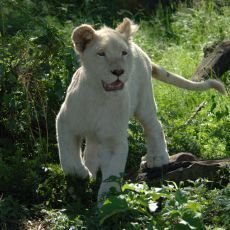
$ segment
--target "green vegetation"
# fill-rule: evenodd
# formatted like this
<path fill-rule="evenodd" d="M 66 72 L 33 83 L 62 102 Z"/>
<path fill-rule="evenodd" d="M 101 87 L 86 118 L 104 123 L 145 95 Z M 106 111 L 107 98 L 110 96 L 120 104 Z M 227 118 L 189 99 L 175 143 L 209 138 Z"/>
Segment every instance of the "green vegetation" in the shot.
<path fill-rule="evenodd" d="M 65 92 L 75 69 L 80 65 L 79 59 L 73 51 L 70 36 L 73 27 L 83 23 L 89 23 L 99 27 L 102 23 L 113 27 L 125 17 L 130 17 L 140 24 L 140 29 L 134 40 L 148 53 L 152 60 L 171 71 L 190 78 L 203 56 L 202 48 L 209 43 L 230 39 L 230 9 L 228 1 L 202 0 L 177 5 L 167 9 L 160 7 L 151 14 L 140 11 L 121 10 L 117 5 L 118 0 L 108 4 L 107 1 L 76 1 L 66 0 L 62 1 L 10 0 L 1 0 L 0 5 L 0 175 L 0 229 L 38 229 L 39 226 L 48 229 L 207 229 L 229 229 L 230 225 L 230 187 L 221 182 L 229 179 L 229 170 L 221 176 L 217 188 L 210 182 L 203 180 L 177 185 L 171 181 L 158 188 L 152 188 L 145 184 L 137 184 L 125 180 L 121 194 L 111 194 L 100 210 L 96 208 L 96 192 L 98 188 L 98 182 L 79 181 L 75 178 L 66 178 L 59 166 L 55 133 L 55 117 L 65 96 Z M 158 114 L 163 124 L 167 139 L 170 154 L 184 151 L 191 152 L 202 158 L 213 159 L 230 157 L 230 112 L 229 97 L 224 97 L 213 91 L 199 93 L 185 91 L 154 81 L 154 92 L 159 109 Z M 134 119 L 130 124 L 130 152 L 126 170 L 127 174 L 138 169 L 141 157 L 145 152 L 145 146 L 141 128 Z M 230 76 L 229 71 L 221 78 L 229 90 Z M 191 119 L 192 114 L 203 101 L 208 103 Z"/>

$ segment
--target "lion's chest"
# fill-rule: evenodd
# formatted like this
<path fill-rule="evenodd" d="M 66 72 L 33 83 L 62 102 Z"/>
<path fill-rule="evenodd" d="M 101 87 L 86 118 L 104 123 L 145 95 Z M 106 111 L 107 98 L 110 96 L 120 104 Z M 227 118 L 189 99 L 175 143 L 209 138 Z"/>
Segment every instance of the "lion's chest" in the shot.
<path fill-rule="evenodd" d="M 70 111 L 66 114 L 72 114 L 72 117 L 67 118 L 71 124 L 71 128 L 75 133 L 76 135 L 87 136 L 94 136 L 100 139 L 104 137 L 111 137 L 115 135 L 122 135 L 127 130 L 129 117 L 129 95 L 124 91 L 117 93 L 110 93 L 99 95 L 97 95 L 92 92 L 88 92 L 86 95 L 77 93 L 76 95 L 72 95 L 72 98 L 69 98 L 68 103 L 68 108 Z"/>

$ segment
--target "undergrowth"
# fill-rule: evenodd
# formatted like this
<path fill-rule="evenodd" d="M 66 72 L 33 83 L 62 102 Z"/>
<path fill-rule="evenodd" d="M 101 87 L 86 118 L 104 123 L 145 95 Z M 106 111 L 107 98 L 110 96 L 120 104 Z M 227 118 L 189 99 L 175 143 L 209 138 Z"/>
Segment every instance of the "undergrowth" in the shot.
<path fill-rule="evenodd" d="M 229 39 L 230 35 L 229 19 L 230 19 L 229 1 L 191 1 L 167 9 L 160 7 L 152 13 L 141 11 L 119 9 L 119 0 L 111 3 L 104 1 L 47 1 L 1 0 L 0 5 L 0 153 L 0 229 L 122 229 L 229 229 L 230 198 L 229 185 L 225 186 L 221 181 L 216 188 L 211 182 L 201 179 L 197 181 L 177 185 L 173 182 L 169 182 L 156 189 L 148 185 L 124 181 L 121 194 L 110 195 L 100 210 L 96 206 L 96 193 L 100 182 L 87 182 L 65 177 L 59 166 L 55 133 L 55 117 L 64 98 L 67 87 L 75 70 L 80 66 L 79 59 L 74 53 L 70 39 L 72 28 L 82 23 L 94 24 L 96 28 L 105 23 L 109 26 L 114 26 L 127 15 L 140 24 L 140 30 L 133 40 L 147 52 L 151 59 L 171 71 L 190 79 L 202 59 L 203 53 L 202 49 L 208 44 Z M 170 154 L 186 151 L 205 159 L 226 158 L 230 156 L 230 134 L 229 97 L 223 97 L 213 91 L 198 93 L 190 92 L 153 81 L 153 88 L 158 107 L 158 116 L 163 125 Z M 141 157 L 145 154 L 146 150 L 142 129 L 135 119 L 129 122 L 129 156 L 125 174 L 130 175 L 138 169 Z M 221 78 L 229 91 L 229 71 Z M 229 180 L 229 168 L 225 174 L 220 176 L 225 182 Z M 114 15 L 109 7 L 114 9 Z M 196 112 L 201 104 L 201 110 Z"/>

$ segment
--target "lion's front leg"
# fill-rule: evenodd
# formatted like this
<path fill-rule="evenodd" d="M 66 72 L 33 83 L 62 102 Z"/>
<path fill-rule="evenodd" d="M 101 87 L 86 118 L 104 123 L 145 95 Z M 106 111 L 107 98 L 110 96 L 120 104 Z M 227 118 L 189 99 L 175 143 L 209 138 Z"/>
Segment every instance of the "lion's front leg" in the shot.
<path fill-rule="evenodd" d="M 114 144 L 112 148 L 106 148 L 106 146 L 100 154 L 101 167 L 102 175 L 102 181 L 98 194 L 98 198 L 99 206 L 104 199 L 104 198 L 107 192 L 109 192 L 112 187 L 117 191 L 121 191 L 121 178 L 124 172 L 125 167 L 127 159 L 128 151 L 128 142 L 126 137 L 125 139 L 120 142 L 116 142 L 116 144 Z"/>
<path fill-rule="evenodd" d="M 84 152 L 84 157 L 83 159 L 85 164 L 90 171 L 92 175 L 93 179 L 97 180 L 96 179 L 97 173 L 100 165 L 99 164 L 99 157 L 98 155 L 100 151 L 101 147 L 99 143 L 91 138 L 86 138 L 86 146 Z"/>
<path fill-rule="evenodd" d="M 75 175 L 83 179 L 88 177 L 92 175 L 91 174 L 88 169 L 83 163 L 81 155 L 81 137 L 73 135 L 69 129 L 58 119 L 57 120 L 57 137 L 59 153 L 60 162 L 63 170 L 66 174 L 71 175 Z"/>

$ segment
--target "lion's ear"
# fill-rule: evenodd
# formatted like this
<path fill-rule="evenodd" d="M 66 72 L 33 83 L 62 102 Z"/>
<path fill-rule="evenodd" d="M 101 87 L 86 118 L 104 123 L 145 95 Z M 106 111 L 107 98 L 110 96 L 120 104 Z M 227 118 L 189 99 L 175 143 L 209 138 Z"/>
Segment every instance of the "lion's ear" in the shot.
<path fill-rule="evenodd" d="M 138 29 L 138 25 L 134 24 L 130 19 L 126 18 L 124 18 L 122 23 L 117 26 L 116 31 L 120 32 L 123 35 L 128 39 L 130 39 L 135 32 L 137 32 Z"/>
<path fill-rule="evenodd" d="M 95 32 L 95 30 L 89 25 L 84 24 L 78 27 L 73 30 L 72 35 L 71 37 L 75 48 L 79 53 L 82 53 L 85 49 L 88 43 L 94 39 L 96 35 Z"/>

